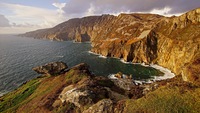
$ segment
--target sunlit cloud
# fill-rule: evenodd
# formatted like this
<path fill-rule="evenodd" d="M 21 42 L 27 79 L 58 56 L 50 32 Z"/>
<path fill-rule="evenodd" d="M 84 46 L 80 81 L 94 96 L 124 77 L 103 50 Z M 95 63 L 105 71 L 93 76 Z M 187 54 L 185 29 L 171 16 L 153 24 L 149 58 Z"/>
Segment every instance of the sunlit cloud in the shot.
<path fill-rule="evenodd" d="M 66 16 L 71 17 L 80 17 L 92 15 L 107 14 L 116 14 L 114 15 L 121 13 L 135 13 L 139 12 L 146 13 L 154 13 L 166 16 L 177 15 L 179 15 L 195 8 L 198 8 L 200 5 L 200 1 L 198 0 L 191 0 L 193 1 L 187 0 L 69 0 L 65 5 L 63 8 L 63 11 L 65 11 Z"/>
<path fill-rule="evenodd" d="M 11 14 L 6 16 L 10 26 L 11 27 L 5 26 L 9 28 L 0 28 L 2 33 L 3 32 L 6 33 L 6 30 L 10 28 L 9 33 L 12 31 L 16 32 L 17 31 L 23 31 L 24 29 L 24 32 L 30 30 L 34 30 L 42 28 L 47 28 L 52 27 L 66 20 L 65 16 L 62 14 L 64 13 L 63 11 L 61 12 L 62 7 L 64 7 L 64 4 L 59 5 L 55 3 L 53 4 L 58 8 L 57 10 L 53 10 L 41 8 L 34 7 L 30 6 L 26 6 L 18 4 L 12 4 L 4 3 L 0 3 L 0 7 L 3 8 L 9 12 Z M 0 19 L 2 20 L 3 18 L 1 15 Z M 4 21 L 6 21 L 5 18 Z M 1 27 L 3 25 L 2 23 Z M 17 28 L 18 27 L 20 28 Z"/>
<path fill-rule="evenodd" d="M 9 21 L 4 15 L 0 15 L 0 27 L 6 27 L 10 26 Z"/>

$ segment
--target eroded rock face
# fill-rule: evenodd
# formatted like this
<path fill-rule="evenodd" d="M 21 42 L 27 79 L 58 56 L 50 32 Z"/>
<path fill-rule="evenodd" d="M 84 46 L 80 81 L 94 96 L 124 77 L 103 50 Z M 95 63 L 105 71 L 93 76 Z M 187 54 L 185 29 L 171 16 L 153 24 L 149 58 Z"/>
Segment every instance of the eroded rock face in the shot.
<path fill-rule="evenodd" d="M 157 63 L 163 66 L 168 68 L 177 74 L 177 75 L 185 73 L 181 71 L 189 64 L 198 58 L 199 57 L 195 57 L 200 53 L 199 46 L 200 48 L 200 21 L 199 23 L 200 16 L 199 9 L 195 10 L 191 11 L 178 17 L 174 17 L 172 18 L 166 19 L 157 24 L 157 25 L 154 29 L 157 35 L 158 44 L 157 45 L 158 49 L 157 53 L 158 55 L 157 59 Z"/>
<path fill-rule="evenodd" d="M 177 17 L 165 17 L 157 15 L 151 14 L 121 14 L 118 16 L 107 15 L 86 17 L 76 19 L 72 19 L 59 25 L 55 27 L 50 29 L 40 30 L 33 32 L 26 33 L 24 36 L 27 36 L 39 38 L 44 38 L 54 40 L 74 40 L 79 42 L 86 41 L 91 41 L 92 48 L 91 51 L 100 54 L 104 56 L 121 58 L 126 61 L 141 63 L 143 62 L 147 64 L 154 63 L 158 64 L 171 70 L 177 75 L 185 75 L 188 73 L 185 71 L 181 71 L 185 68 L 192 62 L 196 60 L 196 56 L 200 51 L 200 9 L 198 8 L 182 15 Z"/>
<path fill-rule="evenodd" d="M 68 66 L 63 62 L 53 62 L 49 63 L 44 65 L 45 66 L 40 66 L 33 68 L 33 70 L 40 74 L 45 74 L 54 75 L 61 74 L 64 70 L 68 68 Z"/>
<path fill-rule="evenodd" d="M 40 30 L 25 33 L 20 36 L 32 37 L 40 39 L 48 39 L 60 41 L 67 40 L 75 40 L 76 42 L 80 42 L 91 41 L 98 36 L 103 29 L 108 23 L 109 25 L 111 24 L 107 22 L 110 21 L 114 21 L 112 20 L 116 17 L 115 16 L 109 15 L 104 15 L 100 16 L 90 16 L 88 17 L 71 19 L 58 25 L 53 28 Z"/>
<path fill-rule="evenodd" d="M 109 99 L 104 99 L 102 100 L 90 107 L 88 107 L 90 108 L 82 112 L 85 113 L 113 113 L 113 102 Z"/>
<path fill-rule="evenodd" d="M 192 68 L 196 66 L 188 66 L 199 57 L 195 57 L 200 53 L 200 25 L 199 18 L 200 20 L 200 15 L 199 9 L 191 11 L 178 17 L 162 18 L 158 22 L 151 26 L 150 31 L 146 30 L 147 31 L 133 32 L 138 35 L 129 39 L 123 38 L 117 38 L 113 40 L 108 38 L 105 40 L 97 42 L 94 42 L 92 50 L 93 52 L 107 56 L 113 57 L 122 58 L 126 61 L 136 62 L 141 63 L 143 62 L 147 64 L 156 63 L 164 67 L 168 68 L 177 75 L 181 75 L 185 77 L 190 72 L 184 69 L 188 67 Z M 142 26 L 140 29 L 144 29 Z M 190 81 L 189 79 L 186 80 Z M 192 64 L 195 65 L 197 64 Z"/>
<path fill-rule="evenodd" d="M 75 88 L 65 91 L 66 89 L 70 89 L 68 88 L 72 86 L 67 86 L 69 87 L 66 87 L 59 97 L 60 98 L 62 102 L 70 102 L 72 103 L 76 106 L 80 108 L 82 106 L 84 106 L 84 104 L 93 104 L 93 100 L 92 102 L 93 97 L 95 97 L 95 95 L 91 94 L 93 93 L 87 90 L 83 90 L 83 91 L 79 89 Z"/>
<path fill-rule="evenodd" d="M 197 85 L 200 85 L 200 58 L 199 58 L 195 60 L 188 65 L 187 64 L 187 68 L 186 66 L 182 71 L 182 76 L 184 81 L 188 81 L 193 83 Z"/>
<path fill-rule="evenodd" d="M 85 106 L 89 106 L 93 105 L 103 99 L 109 98 L 113 100 L 113 101 L 117 101 L 119 100 L 128 98 L 128 96 L 124 94 L 126 91 L 115 85 L 112 81 L 107 78 L 103 77 L 94 77 L 94 76 L 91 78 L 84 79 L 77 83 L 77 85 L 70 85 L 64 88 L 60 95 L 59 94 L 59 98 L 62 102 L 63 103 L 68 102 L 73 103 L 76 107 L 81 108 L 82 108 Z M 114 91 L 117 90 L 119 91 Z M 103 104 L 102 106 L 104 106 Z"/>

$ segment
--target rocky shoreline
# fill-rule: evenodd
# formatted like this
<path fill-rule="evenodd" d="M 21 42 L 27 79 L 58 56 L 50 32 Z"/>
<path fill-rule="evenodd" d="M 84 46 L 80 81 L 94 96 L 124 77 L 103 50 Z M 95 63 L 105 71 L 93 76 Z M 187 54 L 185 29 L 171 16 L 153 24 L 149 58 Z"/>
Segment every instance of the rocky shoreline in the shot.
<path fill-rule="evenodd" d="M 123 63 L 128 64 L 136 64 L 141 65 L 147 67 L 152 67 L 162 72 L 163 73 L 165 74 L 161 76 L 156 76 L 153 78 L 146 81 L 143 81 L 135 80 L 132 82 L 136 82 L 140 84 L 143 83 L 150 83 L 154 81 L 164 80 L 166 79 L 170 79 L 176 76 L 175 73 L 174 73 L 168 69 L 158 65 L 154 64 L 147 65 L 144 63 L 136 63 L 121 61 L 124 59 L 115 58 L 118 59 Z M 90 51 L 88 53 L 96 55 L 100 58 L 108 58 L 108 57 L 98 54 L 94 53 Z M 117 74 L 111 74 L 107 76 L 111 77 L 110 78 L 114 79 L 116 78 L 115 75 Z M 123 75 L 126 76 L 128 75 Z M 124 78 L 126 78 L 125 76 Z"/>

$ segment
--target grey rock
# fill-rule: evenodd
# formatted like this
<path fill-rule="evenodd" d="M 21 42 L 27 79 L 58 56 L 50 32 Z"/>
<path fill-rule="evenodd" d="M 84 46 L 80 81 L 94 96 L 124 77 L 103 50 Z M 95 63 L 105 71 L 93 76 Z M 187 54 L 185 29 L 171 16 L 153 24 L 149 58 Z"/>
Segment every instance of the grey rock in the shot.
<path fill-rule="evenodd" d="M 83 111 L 83 113 L 113 113 L 113 102 L 109 99 L 104 99 L 100 101 L 87 109 L 88 110 Z"/>
<path fill-rule="evenodd" d="M 45 74 L 54 75 L 61 74 L 64 70 L 68 68 L 68 66 L 63 62 L 53 62 L 46 64 L 43 66 L 39 66 L 32 69 L 37 72 L 39 74 Z"/>

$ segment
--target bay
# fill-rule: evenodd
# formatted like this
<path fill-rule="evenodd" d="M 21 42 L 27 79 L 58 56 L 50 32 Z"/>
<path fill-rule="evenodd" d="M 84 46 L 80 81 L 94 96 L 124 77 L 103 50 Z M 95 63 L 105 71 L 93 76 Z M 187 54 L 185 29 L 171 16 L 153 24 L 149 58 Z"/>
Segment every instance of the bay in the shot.
<path fill-rule="evenodd" d="M 137 64 L 126 64 L 115 58 L 111 58 L 99 57 L 99 55 L 92 54 L 89 52 L 91 48 L 90 43 L 73 43 L 73 41 L 66 41 L 60 42 L 56 41 L 42 40 L 32 38 L 24 37 L 20 37 L 12 35 L 0 35 L 0 95 L 6 93 L 15 89 L 25 82 L 38 76 L 40 76 L 32 70 L 32 68 L 41 65 L 43 65 L 50 62 L 61 61 L 65 62 L 69 67 L 71 67 L 80 63 L 87 63 L 90 67 L 90 71 L 94 73 L 95 75 L 100 76 L 106 76 L 120 72 L 127 74 L 132 74 L 134 80 L 143 80 L 151 78 L 159 74 L 159 71 L 151 67 L 147 67 Z"/>

